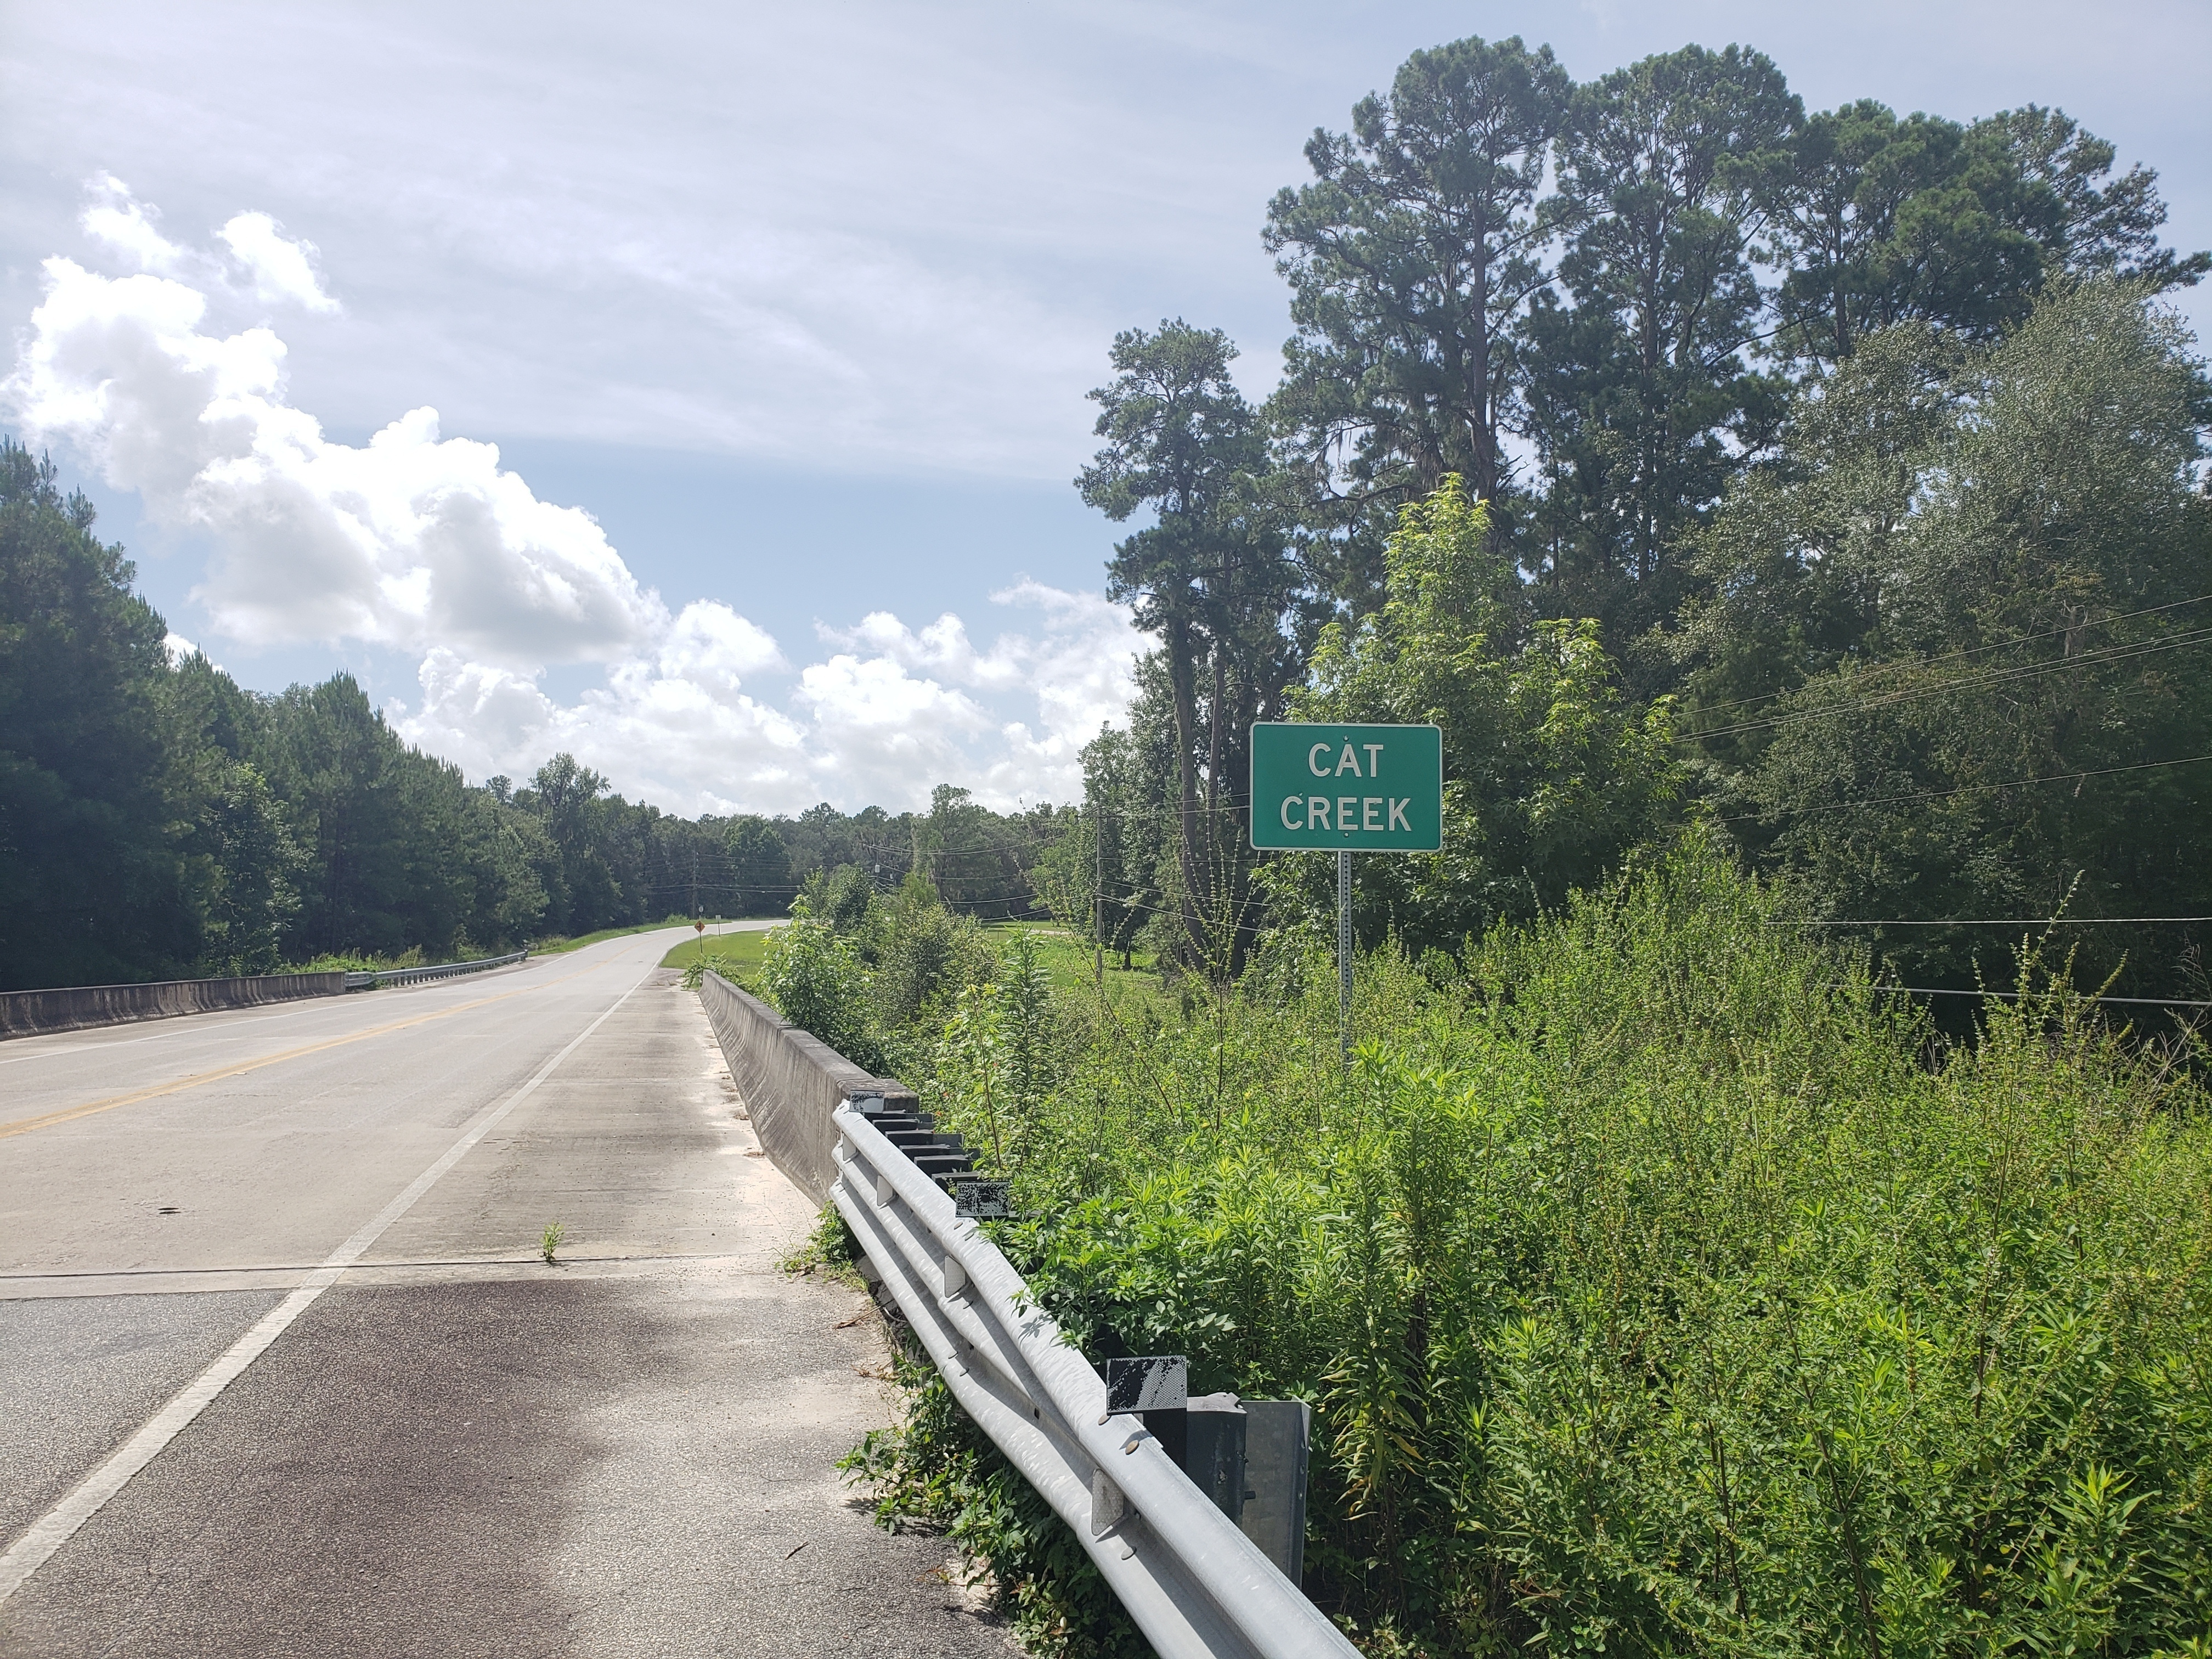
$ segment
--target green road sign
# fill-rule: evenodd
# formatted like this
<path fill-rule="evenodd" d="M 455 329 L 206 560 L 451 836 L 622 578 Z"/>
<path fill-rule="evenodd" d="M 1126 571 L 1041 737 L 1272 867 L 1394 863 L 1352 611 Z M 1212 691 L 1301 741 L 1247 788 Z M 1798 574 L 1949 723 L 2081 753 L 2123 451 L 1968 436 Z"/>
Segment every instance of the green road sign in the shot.
<path fill-rule="evenodd" d="M 1437 851 L 1441 846 L 1443 780 L 1440 728 L 1435 726 L 1255 723 L 1251 729 L 1251 840 L 1255 848 L 1384 852 Z"/>

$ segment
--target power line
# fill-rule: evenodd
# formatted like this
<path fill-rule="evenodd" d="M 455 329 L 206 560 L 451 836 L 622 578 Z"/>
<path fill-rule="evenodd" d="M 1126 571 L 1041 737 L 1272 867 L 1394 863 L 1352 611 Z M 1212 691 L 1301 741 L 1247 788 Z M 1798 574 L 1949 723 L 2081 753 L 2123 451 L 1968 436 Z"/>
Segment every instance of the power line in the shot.
<path fill-rule="evenodd" d="M 1773 927 L 1924 927 L 1991 926 L 2172 925 L 2212 922 L 2212 916 L 2165 916 L 2161 917 L 2027 917 L 1979 919 L 1892 919 L 1865 921 L 1837 919 L 1773 919 L 1765 924 Z"/>
<path fill-rule="evenodd" d="M 2052 775 L 1996 782 L 1959 786 L 1950 788 L 1862 800 L 1852 799 L 1801 807 L 1784 807 L 1779 811 L 1798 815 L 1839 811 L 1850 806 L 1876 806 L 1939 799 L 1962 793 L 2057 781 L 2072 781 L 2120 774 L 2212 761 L 2212 754 L 2061 775 Z M 1763 819 L 1771 814 L 1761 811 L 1711 820 L 1717 825 Z"/>
<path fill-rule="evenodd" d="M 1871 675 L 1911 667 L 1936 665 L 2092 628 L 2098 628 L 2212 600 L 2212 592 L 2167 604 L 2099 619 L 2073 627 L 2063 627 L 1978 647 L 1963 648 L 1932 658 L 1900 659 L 1872 665 L 1865 671 Z M 1771 701 L 1790 694 L 1784 690 L 1699 707 L 1700 714 Z"/>
<path fill-rule="evenodd" d="M 1953 691 L 1977 690 L 2019 682 L 2063 671 L 2077 672 L 2084 668 L 2212 642 L 2212 628 L 2207 626 L 2168 640 L 2136 642 L 2044 662 L 1968 675 L 1831 708 L 1802 710 L 1768 719 L 1677 734 L 1675 743 L 1768 729 L 1869 712 Z"/>

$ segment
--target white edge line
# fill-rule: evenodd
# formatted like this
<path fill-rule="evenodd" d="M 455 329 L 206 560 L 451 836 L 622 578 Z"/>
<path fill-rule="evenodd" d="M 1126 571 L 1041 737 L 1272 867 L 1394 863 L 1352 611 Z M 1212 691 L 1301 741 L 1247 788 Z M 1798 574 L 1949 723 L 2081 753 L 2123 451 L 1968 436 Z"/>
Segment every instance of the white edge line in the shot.
<path fill-rule="evenodd" d="M 651 963 L 629 988 L 510 1096 L 480 1112 L 451 1147 L 341 1245 L 303 1282 L 165 1405 L 125 1443 L 0 1555 L 0 1604 L 3 1604 L 76 1533 L 188 1425 L 334 1282 L 504 1117 L 527 1097 L 628 999 L 652 970 Z"/>

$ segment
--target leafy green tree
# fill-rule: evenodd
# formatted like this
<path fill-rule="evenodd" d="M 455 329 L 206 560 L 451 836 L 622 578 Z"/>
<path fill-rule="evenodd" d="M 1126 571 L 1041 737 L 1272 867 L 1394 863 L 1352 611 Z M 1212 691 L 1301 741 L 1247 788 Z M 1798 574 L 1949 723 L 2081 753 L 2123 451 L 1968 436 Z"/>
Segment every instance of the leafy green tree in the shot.
<path fill-rule="evenodd" d="M 1444 845 L 1441 853 L 1356 860 L 1356 922 L 1364 939 L 1396 934 L 1411 951 L 1456 951 L 1500 920 L 1525 919 L 1596 883 L 1665 823 L 1678 783 L 1667 703 L 1639 708 L 1622 697 L 1592 623 L 1547 621 L 1526 629 L 1515 611 L 1522 603 L 1510 563 L 1491 547 L 1486 510 L 1452 477 L 1424 501 L 1407 507 L 1389 547 L 1387 601 L 1374 616 L 1328 629 L 1311 664 L 1310 685 L 1291 703 L 1296 720 L 1437 724 L 1443 731 L 1445 774 Z M 1334 909 L 1334 860 L 1324 854 L 1296 854 L 1270 870 L 1271 885 L 1288 913 L 1321 918 Z"/>
<path fill-rule="evenodd" d="M 1161 910 L 1164 895 L 1157 881 L 1162 866 L 1170 858 L 1172 823 L 1164 806 L 1165 768 L 1147 768 L 1145 744 L 1139 732 L 1107 726 L 1081 751 L 1085 796 L 1081 811 L 1070 817 L 1062 834 L 1045 850 L 1031 878 L 1050 913 L 1108 951 L 1120 953 L 1126 969 L 1138 936 Z"/>
<path fill-rule="evenodd" d="M 1547 490 L 1533 562 L 1547 579 L 1543 602 L 1551 615 L 1598 617 L 1615 651 L 1672 612 L 1686 587 L 1677 550 L 1743 461 L 1766 447 L 1783 405 L 1783 386 L 1748 362 L 1765 326 L 1765 306 L 1749 258 L 1763 179 L 1790 139 L 1802 112 L 1776 66 L 1756 52 L 1690 48 L 1645 59 L 1577 89 L 1558 151 L 1558 217 L 1568 234 L 1556 289 L 1542 295 L 1527 321 L 1531 407 Z"/>
<path fill-rule="evenodd" d="M 2155 191 L 2155 173 L 2138 165 L 2107 184 L 2117 151 L 2060 112 L 2031 105 L 1967 125 L 1919 112 L 1901 119 L 1880 102 L 1864 99 L 1806 120 L 1784 162 L 1769 172 L 1764 198 L 1770 228 L 1766 258 L 1778 268 L 1777 349 L 1783 356 L 1832 366 L 1849 358 L 1863 336 L 1913 320 L 1985 341 L 2026 315 L 2036 294 L 2052 276 L 2112 276 L 2162 289 L 2199 281 L 2212 257 L 2160 249 L 2156 235 L 2167 214 Z"/>
<path fill-rule="evenodd" d="M 299 956 L 356 951 L 395 955 L 412 944 L 404 912 L 410 893 L 410 836 L 422 836 L 403 802 L 402 745 L 350 675 L 342 673 L 313 688 L 294 686 L 265 706 L 266 737 L 260 753 L 265 774 L 294 809 L 295 830 L 309 857 L 301 881 L 302 904 L 293 946 Z"/>
<path fill-rule="evenodd" d="M 1759 704 L 1851 660 L 1880 659 L 1894 649 L 1886 620 L 1891 591 L 1903 568 L 1902 543 L 1942 446 L 1960 422 L 1968 355 L 1957 336 L 1915 321 L 1873 333 L 1834 372 L 1795 395 L 1777 455 L 1739 477 L 1689 553 L 1697 583 L 1678 613 L 1668 644 L 1684 669 L 1684 724 L 1704 732 L 1702 750 L 1722 764 L 1742 764 L 1766 743 Z"/>
<path fill-rule="evenodd" d="M 283 965 L 283 941 L 301 903 L 295 883 L 307 860 L 292 836 L 288 813 L 260 773 L 249 763 L 237 762 L 224 768 L 219 787 L 209 795 L 197 826 L 197 839 L 207 846 L 206 888 L 201 901 L 204 937 L 203 963 L 219 974 L 254 975 L 275 972 Z"/>
<path fill-rule="evenodd" d="M 0 439 L 0 988 L 167 977 L 185 972 L 200 942 L 175 840 L 161 693 L 168 670 L 163 619 L 131 589 L 133 569 L 120 547 L 97 540 L 92 505 L 82 494 L 61 495 L 53 465 Z"/>
<path fill-rule="evenodd" d="M 1315 182 L 1279 192 L 1270 206 L 1264 241 L 1291 288 L 1296 335 L 1285 349 L 1287 373 L 1270 410 L 1319 497 L 1389 507 L 1434 489 L 1447 473 L 1465 477 L 1482 499 L 1497 496 L 1505 479 L 1500 439 L 1514 412 L 1521 368 L 1512 344 L 1515 320 L 1548 278 L 1542 255 L 1552 226 L 1536 206 L 1551 143 L 1568 108 L 1570 82 L 1547 47 L 1471 37 L 1411 56 L 1395 76 L 1389 99 L 1372 94 L 1355 106 L 1348 135 L 1317 130 L 1304 149 Z"/>
<path fill-rule="evenodd" d="M 1976 123 L 1975 135 L 2003 146 L 2024 183 L 2022 217 L 2044 252 L 2046 274 L 2116 278 L 2153 294 L 2197 283 L 2212 266 L 2212 252 L 2200 251 L 2185 255 L 2158 246 L 2158 233 L 2168 214 L 2155 189 L 2157 173 L 2139 163 L 2105 185 L 2117 161 L 2116 146 L 2084 131 L 2062 111 L 2030 105 Z"/>
<path fill-rule="evenodd" d="M 2058 914 L 2189 917 L 2212 908 L 2204 755 L 2212 752 L 2212 696 L 2200 660 L 2212 643 L 2202 601 L 2212 590 L 2212 511 L 2200 486 L 2203 434 L 2212 398 L 2181 325 L 2130 286 L 2100 280 L 2051 290 L 2019 331 L 1934 374 L 1926 330 L 1871 337 L 1805 419 L 1807 450 L 1787 473 L 1743 489 L 1721 517 L 1711 544 L 1719 599 L 1687 633 L 1710 653 L 1693 676 L 1733 695 L 1694 703 L 1691 728 L 1715 766 L 1717 805 L 1745 845 L 1775 868 L 1798 913 L 1821 919 L 1933 921 Z M 2200 925 L 2083 929 L 2080 968 L 2100 975 L 2121 964 L 2143 994 L 2178 994 L 2212 934 Z M 1871 936 L 1916 982 L 1971 983 L 1976 959 L 2001 960 L 2007 935 L 1984 929 L 1917 927 Z"/>
<path fill-rule="evenodd" d="M 574 935 L 618 924 L 621 889 L 614 870 L 616 849 L 611 843 L 607 780 L 563 750 L 538 769 L 530 789 L 517 795 L 518 804 L 538 817 L 560 856 L 562 881 L 551 896 L 550 918 L 556 927 Z"/>
<path fill-rule="evenodd" d="M 880 905 L 872 946 L 877 965 L 872 987 L 872 1010 L 882 1029 L 896 1031 L 933 1015 L 939 1022 L 961 986 L 991 978 L 994 963 L 989 948 L 975 916 L 952 912 L 921 869 L 911 871 L 896 894 Z"/>
<path fill-rule="evenodd" d="M 730 821 L 726 844 L 738 914 L 746 915 L 777 915 L 787 911 L 794 894 L 789 853 L 775 823 L 757 815 L 744 815 Z"/>
<path fill-rule="evenodd" d="M 1267 459 L 1259 422 L 1229 375 L 1235 349 L 1223 333 L 1176 322 L 1117 335 L 1111 355 L 1117 378 L 1090 395 L 1102 406 L 1095 430 L 1107 443 L 1076 482 L 1085 501 L 1118 522 L 1150 507 L 1156 521 L 1118 544 L 1108 568 L 1109 595 L 1133 605 L 1137 626 L 1158 638 L 1176 739 L 1175 795 L 1181 953 L 1188 965 L 1232 976 L 1240 965 L 1255 924 L 1241 781 L 1249 776 L 1249 726 L 1273 715 L 1297 672 L 1297 652 L 1284 623 L 1300 584 L 1261 481 Z"/>
<path fill-rule="evenodd" d="M 544 932 L 550 888 L 559 881 L 559 853 L 538 821 L 489 787 L 468 792 L 459 835 L 467 881 L 466 936 L 477 948 L 503 951 L 529 943 Z"/>
<path fill-rule="evenodd" d="M 1976 144 L 1959 123 L 1917 112 L 1902 120 L 1877 100 L 1863 100 L 1806 120 L 1786 160 L 1771 170 L 1766 188 L 1771 260 L 1779 266 L 1778 349 L 1785 356 L 1833 365 L 1849 359 L 1863 337 L 1911 320 L 1982 336 L 2021 312 L 2039 275 L 2041 262 L 2033 239 L 2008 220 L 2007 198 L 2018 175 L 2000 145 Z"/>
<path fill-rule="evenodd" d="M 814 871 L 792 907 L 792 913 L 829 923 L 842 937 L 863 933 L 877 897 L 867 873 L 854 864 L 844 864 L 831 871 Z"/>
<path fill-rule="evenodd" d="M 816 1036 L 848 1060 L 870 1072 L 880 1072 L 885 1060 L 870 1018 L 870 977 L 852 945 L 823 921 L 803 918 L 771 933 L 765 947 L 761 981 L 765 997 L 791 1022 Z"/>
<path fill-rule="evenodd" d="M 924 873 L 928 885 L 951 909 L 988 920 L 1003 920 L 1029 912 L 1031 895 L 1025 872 L 1037 851 L 1027 830 L 981 806 L 967 788 L 941 783 L 933 790 L 929 811 L 913 819 L 910 829 L 913 870 Z"/>

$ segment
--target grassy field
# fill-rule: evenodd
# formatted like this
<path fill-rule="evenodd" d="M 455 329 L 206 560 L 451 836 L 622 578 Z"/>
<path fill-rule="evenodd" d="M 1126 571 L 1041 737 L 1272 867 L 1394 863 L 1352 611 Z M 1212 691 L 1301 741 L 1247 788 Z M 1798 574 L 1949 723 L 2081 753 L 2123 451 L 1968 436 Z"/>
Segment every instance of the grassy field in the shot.
<path fill-rule="evenodd" d="M 533 955 L 561 954 L 609 939 L 662 930 L 673 927 L 688 925 L 688 919 L 678 918 L 673 921 L 665 920 L 628 927 L 605 929 L 570 939 L 558 939 L 534 943 L 530 947 Z M 722 919 L 710 919 L 710 927 Z"/>
<path fill-rule="evenodd" d="M 748 979 L 759 971 L 770 929 L 755 928 L 739 932 L 712 933 L 681 941 L 663 957 L 661 966 L 678 969 L 689 967 L 703 955 L 711 957 L 717 957 L 735 963 L 741 977 Z"/>
<path fill-rule="evenodd" d="M 988 923 L 983 931 L 1001 951 L 1020 933 L 1029 933 L 1037 940 L 1040 959 L 1056 992 L 1096 996 L 1097 985 L 1094 955 L 1089 944 L 1064 929 L 1027 923 Z M 1174 1002 L 1163 989 L 1150 952 L 1133 953 L 1130 969 L 1123 969 L 1118 952 L 1107 955 L 1104 981 L 1109 1001 L 1118 1009 L 1129 1003 L 1152 1003 L 1164 1008 Z"/>
<path fill-rule="evenodd" d="M 1002 949 L 1024 931 L 1036 937 L 1041 961 L 1057 991 L 1096 995 L 1094 958 L 1089 946 L 1064 930 L 1017 922 L 989 924 L 984 930 L 994 946 Z M 749 980 L 761 969 L 769 930 L 759 929 L 709 934 L 681 941 L 664 956 L 661 965 L 678 970 L 690 966 L 703 954 L 734 963 L 741 977 Z M 1121 968 L 1118 956 L 1109 957 L 1105 978 L 1108 995 L 1116 1007 L 1133 1001 L 1162 1001 L 1163 994 L 1148 955 L 1138 952 L 1127 970 Z"/>

